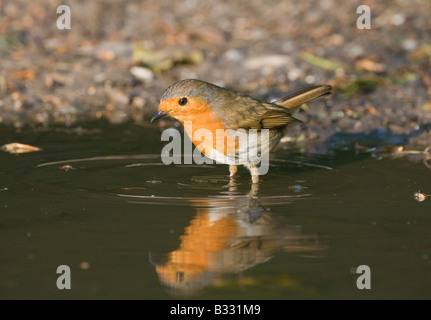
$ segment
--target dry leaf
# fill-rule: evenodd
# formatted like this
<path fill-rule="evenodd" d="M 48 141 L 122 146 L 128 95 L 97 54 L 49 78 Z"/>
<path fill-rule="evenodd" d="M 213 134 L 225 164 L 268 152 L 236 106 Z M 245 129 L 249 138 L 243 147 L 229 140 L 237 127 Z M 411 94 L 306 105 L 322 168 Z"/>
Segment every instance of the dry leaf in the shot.
<path fill-rule="evenodd" d="M 424 194 L 419 191 L 414 194 L 414 199 L 419 202 L 420 202 L 424 201 L 427 197 L 429 195 Z"/>
<path fill-rule="evenodd" d="M 424 105 L 423 104 L 421 108 L 424 110 L 430 111 L 431 109 L 431 100 L 430 102 L 426 102 Z"/>
<path fill-rule="evenodd" d="M 76 170 L 75 168 L 70 165 L 65 165 L 59 168 L 60 169 L 66 171 L 72 170 Z"/>
<path fill-rule="evenodd" d="M 2 146 L 1 147 L 2 150 L 10 153 L 13 154 L 27 153 L 30 152 L 40 151 L 43 149 L 29 145 L 18 143 L 14 142 L 16 143 L 12 143 L 6 144 Z"/>
<path fill-rule="evenodd" d="M 429 75 L 424 73 L 422 74 L 421 75 L 421 79 L 424 84 L 427 88 L 431 88 L 431 79 Z"/>
<path fill-rule="evenodd" d="M 96 57 L 101 60 L 102 60 L 110 61 L 116 58 L 116 56 L 115 52 L 108 50 L 101 50 L 103 51 L 99 51 L 96 53 Z"/>
<path fill-rule="evenodd" d="M 372 106 L 368 104 L 367 103 L 366 107 L 365 107 L 368 112 L 374 116 L 378 117 L 380 116 L 380 112 L 378 111 Z"/>
<path fill-rule="evenodd" d="M 55 49 L 55 53 L 58 54 L 68 53 L 74 50 L 74 47 L 70 45 L 64 44 L 60 45 L 58 45 Z"/>
<path fill-rule="evenodd" d="M 23 80 L 30 81 L 34 80 L 35 76 L 35 71 L 32 69 L 28 69 L 24 70 L 18 71 L 12 73 L 12 75 L 11 75 L 14 80 Z"/>
<path fill-rule="evenodd" d="M 372 61 L 368 59 L 359 59 L 361 60 L 357 60 L 355 64 L 355 68 L 358 70 L 364 70 L 369 71 L 380 72 L 384 71 L 385 67 L 383 64 L 380 64 Z"/>

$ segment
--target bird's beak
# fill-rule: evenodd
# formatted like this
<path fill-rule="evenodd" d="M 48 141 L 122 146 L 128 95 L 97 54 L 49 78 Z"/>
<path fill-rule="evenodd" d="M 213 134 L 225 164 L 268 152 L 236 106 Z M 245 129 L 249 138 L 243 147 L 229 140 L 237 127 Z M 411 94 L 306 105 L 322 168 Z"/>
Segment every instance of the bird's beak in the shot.
<path fill-rule="evenodd" d="M 151 120 L 151 122 L 152 122 L 159 119 L 160 118 L 164 117 L 168 115 L 169 115 L 170 112 L 162 111 L 158 111 L 153 117 Z"/>

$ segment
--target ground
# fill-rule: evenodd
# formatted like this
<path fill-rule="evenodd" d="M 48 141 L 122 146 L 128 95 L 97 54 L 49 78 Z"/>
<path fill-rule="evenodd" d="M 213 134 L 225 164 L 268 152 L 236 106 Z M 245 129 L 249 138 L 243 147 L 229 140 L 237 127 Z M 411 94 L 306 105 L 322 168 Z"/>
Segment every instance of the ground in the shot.
<path fill-rule="evenodd" d="M 361 141 L 382 141 L 381 145 L 407 145 L 422 149 L 431 143 L 431 21 L 429 17 L 431 2 L 426 0 L 368 1 L 216 1 L 106 1 L 0 0 L 0 123 L 20 128 L 27 126 L 37 127 L 64 126 L 72 127 L 88 120 L 105 119 L 114 124 L 132 122 L 147 126 L 165 88 L 174 81 L 186 78 L 198 78 L 269 100 L 282 97 L 287 92 L 312 84 L 331 84 L 334 88 L 334 94 L 327 99 L 309 104 L 297 116 L 305 123 L 291 129 L 283 140 L 284 146 L 292 144 L 313 151 L 325 150 L 354 141 L 356 148 L 362 149 Z M 60 4 L 67 4 L 71 11 L 71 29 L 57 29 L 57 19 L 62 15 L 56 11 Z M 371 11 L 371 29 L 359 29 L 356 22 L 363 12 L 357 13 L 358 5 L 368 5 Z M 173 123 L 162 121 L 159 125 L 163 127 Z"/>

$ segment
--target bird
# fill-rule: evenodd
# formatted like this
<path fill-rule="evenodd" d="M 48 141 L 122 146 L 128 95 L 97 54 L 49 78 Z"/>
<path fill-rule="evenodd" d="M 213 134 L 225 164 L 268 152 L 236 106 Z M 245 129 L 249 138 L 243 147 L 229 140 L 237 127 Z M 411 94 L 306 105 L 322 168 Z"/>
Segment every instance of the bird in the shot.
<path fill-rule="evenodd" d="M 174 83 L 165 90 L 161 97 L 157 113 L 152 117 L 151 122 L 167 116 L 173 117 L 183 125 L 186 133 L 195 146 L 202 154 L 218 163 L 228 164 L 230 177 L 234 177 L 237 171 L 238 165 L 243 165 L 250 170 L 252 184 L 259 183 L 259 175 L 267 173 L 268 168 L 263 168 L 262 155 L 266 155 L 277 146 L 287 127 L 301 121 L 295 118 L 294 114 L 303 104 L 327 95 L 331 93 L 332 87 L 328 85 L 318 85 L 310 86 L 290 94 L 274 102 L 266 102 L 247 94 L 218 86 L 208 82 L 196 79 L 184 79 Z M 253 140 L 251 134 L 255 135 Z"/>

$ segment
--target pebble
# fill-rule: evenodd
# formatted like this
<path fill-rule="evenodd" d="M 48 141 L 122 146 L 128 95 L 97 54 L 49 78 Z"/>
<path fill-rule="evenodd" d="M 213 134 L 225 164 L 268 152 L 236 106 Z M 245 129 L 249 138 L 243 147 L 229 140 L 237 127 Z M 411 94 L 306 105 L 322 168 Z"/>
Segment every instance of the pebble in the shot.
<path fill-rule="evenodd" d="M 152 80 L 154 79 L 154 75 L 152 71 L 150 69 L 143 67 L 138 66 L 134 66 L 130 69 L 130 73 L 137 79 L 143 82 L 147 82 Z"/>
<path fill-rule="evenodd" d="M 392 16 L 392 24 L 396 26 L 398 26 L 404 24 L 405 20 L 405 16 L 402 14 L 394 14 L 396 15 Z"/>
<path fill-rule="evenodd" d="M 228 49 L 224 54 L 225 59 L 232 62 L 240 61 L 244 56 L 244 54 L 241 50 L 235 49 Z"/>
<path fill-rule="evenodd" d="M 253 70 L 270 67 L 273 68 L 277 68 L 290 65 L 291 64 L 291 60 L 288 56 L 280 55 L 266 55 L 264 56 L 252 57 L 245 60 L 244 62 L 244 66 L 246 69 Z"/>
<path fill-rule="evenodd" d="M 402 48 L 407 51 L 412 51 L 417 48 L 418 44 L 416 40 L 414 39 L 406 39 L 402 41 Z"/>

